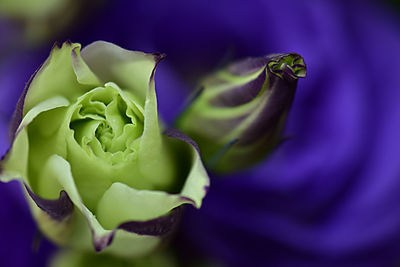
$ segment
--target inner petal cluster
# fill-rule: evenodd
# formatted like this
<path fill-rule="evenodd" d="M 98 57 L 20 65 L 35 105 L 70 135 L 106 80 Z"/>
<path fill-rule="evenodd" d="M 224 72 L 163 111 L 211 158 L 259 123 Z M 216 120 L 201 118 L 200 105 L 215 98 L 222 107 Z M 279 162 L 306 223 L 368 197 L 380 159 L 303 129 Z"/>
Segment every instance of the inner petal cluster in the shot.
<path fill-rule="evenodd" d="M 112 85 L 104 87 L 99 87 L 92 90 L 79 99 L 75 110 L 70 122 L 70 127 L 74 132 L 74 137 L 77 143 L 90 155 L 104 159 L 112 164 L 134 160 L 136 157 L 136 152 L 140 138 L 143 132 L 143 113 L 140 106 L 136 105 L 134 101 L 127 95 L 122 95 L 122 91 Z"/>

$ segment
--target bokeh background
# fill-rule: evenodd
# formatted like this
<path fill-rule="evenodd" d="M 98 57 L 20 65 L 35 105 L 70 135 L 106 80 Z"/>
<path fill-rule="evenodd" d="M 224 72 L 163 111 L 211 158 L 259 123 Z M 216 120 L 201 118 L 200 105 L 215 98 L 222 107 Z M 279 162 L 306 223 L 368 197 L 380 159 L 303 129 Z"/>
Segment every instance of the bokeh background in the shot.
<path fill-rule="evenodd" d="M 20 93 L 32 73 L 46 58 L 54 42 L 69 40 L 86 45 L 96 40 L 111 41 L 127 49 L 166 53 L 167 57 L 157 70 L 156 81 L 160 112 L 166 122 L 171 124 L 183 107 L 183 102 L 205 75 L 236 59 L 279 52 L 297 52 L 303 56 L 308 66 L 308 78 L 299 81 L 296 97 L 286 125 L 285 135 L 292 137 L 261 163 L 248 170 L 225 177 L 212 176 L 211 187 L 201 210 L 187 209 L 176 237 L 171 244 L 183 266 L 207 265 L 212 266 L 395 266 L 400 264 L 400 6 L 397 1 L 347 0 L 288 0 L 272 1 L 262 0 L 240 1 L 233 0 L 175 1 L 150 0 L 144 1 L 12 0 L 0 0 L 0 149 L 2 154 L 8 149 L 7 126 Z M 58 249 L 44 239 L 39 246 L 33 246 L 36 229 L 18 183 L 0 184 L 0 266 L 45 266 Z"/>

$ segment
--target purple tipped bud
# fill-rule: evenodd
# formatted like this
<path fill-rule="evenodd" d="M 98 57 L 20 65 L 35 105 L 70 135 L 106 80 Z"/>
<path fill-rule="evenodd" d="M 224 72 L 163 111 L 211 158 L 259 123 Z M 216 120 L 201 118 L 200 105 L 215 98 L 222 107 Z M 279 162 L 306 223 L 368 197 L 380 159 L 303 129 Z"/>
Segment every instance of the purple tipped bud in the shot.
<path fill-rule="evenodd" d="M 287 54 L 274 54 L 259 58 L 250 58 L 233 63 L 226 68 L 208 77 L 202 84 L 202 92 L 182 115 L 177 125 L 198 143 L 204 160 L 212 165 L 213 169 L 220 172 L 230 172 L 242 169 L 252 165 L 260 160 L 274 148 L 282 139 L 281 135 L 286 117 L 293 101 L 297 85 L 297 80 L 306 76 L 306 66 L 302 57 L 294 53 Z"/>

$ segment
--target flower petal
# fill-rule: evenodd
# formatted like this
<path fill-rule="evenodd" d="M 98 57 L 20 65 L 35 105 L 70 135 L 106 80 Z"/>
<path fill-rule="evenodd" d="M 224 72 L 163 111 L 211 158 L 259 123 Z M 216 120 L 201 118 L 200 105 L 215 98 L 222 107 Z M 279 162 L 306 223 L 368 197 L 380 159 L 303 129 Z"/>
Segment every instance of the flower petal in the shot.
<path fill-rule="evenodd" d="M 141 234 L 139 228 L 145 228 L 150 232 L 149 228 L 156 223 L 163 229 L 157 229 L 164 234 L 168 233 L 165 228 L 172 229 L 171 224 L 175 224 L 174 216 L 179 212 L 173 209 L 185 204 L 190 204 L 199 209 L 209 186 L 209 179 L 206 171 L 201 161 L 197 146 L 194 141 L 177 130 L 169 129 L 165 133 L 168 137 L 177 139 L 182 142 L 190 149 L 191 157 L 191 165 L 188 176 L 179 194 L 171 194 L 159 191 L 141 190 L 134 189 L 122 183 L 115 183 L 105 192 L 98 205 L 96 214 L 102 225 L 107 229 L 111 229 L 116 227 L 128 230 L 121 226 L 131 226 L 131 231 Z M 163 225 L 162 221 L 163 217 L 168 217 L 167 223 Z M 159 221 L 153 222 L 154 218 Z"/>
<path fill-rule="evenodd" d="M 0 172 L 1 170 L 0 180 L 3 182 L 8 182 L 15 179 L 19 179 L 23 181 L 29 185 L 27 178 L 28 155 L 29 145 L 27 131 L 24 127 L 15 139 L 13 143 L 12 147 L 3 157 L 0 163 Z"/>
<path fill-rule="evenodd" d="M 27 112 L 20 124 L 16 132 L 16 135 L 25 127 L 31 123 L 38 115 L 44 112 L 60 107 L 65 107 L 69 105 L 69 101 L 65 98 L 60 96 L 56 96 L 51 98 L 50 98 L 42 102 Z"/>
<path fill-rule="evenodd" d="M 210 184 L 209 177 L 205 168 L 201 160 L 199 148 L 195 142 L 187 136 L 181 132 L 175 129 L 170 128 L 165 131 L 165 133 L 168 137 L 177 139 L 186 143 L 189 148 L 190 148 L 192 157 L 191 160 L 191 166 L 189 174 L 186 180 L 180 193 L 180 195 L 189 199 L 193 201 L 193 205 L 197 208 L 201 208 L 202 201 L 206 194 L 209 188 Z"/>
<path fill-rule="evenodd" d="M 73 210 L 73 204 L 70 199 L 68 195 L 64 190 L 60 191 L 60 195 L 58 199 L 45 199 L 40 197 L 33 192 L 29 187 L 25 185 L 25 189 L 26 189 L 29 195 L 39 208 L 48 214 L 53 220 L 61 221 L 65 218 L 72 214 Z"/>
<path fill-rule="evenodd" d="M 84 93 L 92 87 L 87 85 L 81 84 L 78 81 L 72 65 L 71 53 L 75 49 L 79 49 L 80 44 L 73 44 L 69 42 L 66 42 L 60 47 L 56 44 L 53 48 L 48 59 L 45 62 L 40 68 L 31 82 L 24 99 L 23 115 L 24 115 L 37 104 L 55 96 L 62 96 L 71 101 Z"/>
<path fill-rule="evenodd" d="M 100 242 L 104 242 L 108 244 L 112 238 L 112 231 L 104 230 L 90 210 L 83 204 L 82 200 L 75 184 L 73 176 L 72 176 L 70 164 L 64 159 L 58 155 L 54 155 L 49 158 L 47 165 L 48 167 L 48 174 L 53 176 L 52 179 L 56 180 L 67 193 L 70 199 L 75 206 L 83 215 L 86 219 L 88 223 L 92 233 L 92 238 L 95 245 Z"/>
<path fill-rule="evenodd" d="M 120 87 L 125 90 L 129 90 L 140 99 L 142 105 L 144 105 L 147 89 L 149 86 L 150 77 L 156 64 L 157 55 L 134 51 L 130 51 L 122 48 L 114 44 L 103 41 L 97 41 L 83 48 L 81 54 L 83 58 L 89 67 L 102 82 L 115 82 Z"/>
<path fill-rule="evenodd" d="M 133 221 L 145 221 L 160 217 L 168 213 L 175 208 L 186 203 L 190 204 L 194 202 L 187 198 L 183 198 L 179 195 L 170 194 L 161 191 L 137 190 L 121 183 L 114 183 L 105 193 L 99 202 L 96 214 L 98 219 L 106 229 L 110 229 L 118 227 L 122 223 Z"/>
<path fill-rule="evenodd" d="M 0 180 L 4 182 L 8 182 L 12 179 L 19 178 L 29 185 L 31 185 L 27 179 L 27 175 L 29 143 L 26 127 L 38 116 L 44 112 L 58 108 L 67 106 L 70 102 L 65 98 L 58 96 L 54 97 L 46 100 L 36 106 L 29 111 L 24 118 L 13 135 L 15 139 L 11 148 L 3 158 L 0 164 L 1 173 Z"/>
<path fill-rule="evenodd" d="M 153 69 L 150 78 L 148 88 L 146 95 L 146 100 L 144 108 L 144 128 L 140 143 L 139 151 L 138 155 L 139 155 L 138 161 L 140 170 L 151 177 L 164 177 L 155 183 L 164 184 L 170 184 L 170 180 L 174 175 L 174 169 L 170 166 L 174 166 L 173 159 L 169 156 L 170 152 L 166 143 L 161 134 L 159 123 L 157 108 L 157 102 L 154 78 L 156 69 L 159 63 L 163 59 L 163 55 L 157 59 L 156 64 Z"/>
<path fill-rule="evenodd" d="M 75 73 L 77 77 L 78 82 L 85 85 L 99 86 L 102 84 L 99 79 L 92 71 L 86 63 L 81 56 L 80 47 L 74 47 L 72 50 L 71 55 L 72 65 Z"/>
<path fill-rule="evenodd" d="M 82 248 L 86 246 L 86 242 L 82 242 L 83 238 L 76 238 L 77 235 L 88 235 L 88 230 L 90 229 L 93 245 L 96 251 L 101 251 L 106 248 L 115 252 L 126 256 L 128 255 L 132 256 L 146 252 L 146 249 L 153 249 L 160 241 L 158 237 L 146 236 L 142 237 L 136 234 L 126 232 L 122 230 L 115 229 L 111 230 L 105 230 L 99 222 L 96 217 L 83 203 L 74 181 L 69 163 L 64 159 L 58 155 L 54 155 L 49 158 L 48 163 L 49 174 L 53 174 L 53 179 L 57 180 L 61 186 L 67 193 L 72 202 L 80 213 L 77 214 L 78 226 L 75 225 L 74 233 L 70 234 L 70 242 L 73 242 L 75 246 Z M 137 242 L 140 246 L 131 245 L 127 246 L 125 242 L 131 243 L 133 239 L 140 239 L 140 242 Z M 110 248 L 107 248 L 114 239 L 115 235 L 119 236 Z M 80 215 L 84 217 L 86 222 L 78 220 Z"/>

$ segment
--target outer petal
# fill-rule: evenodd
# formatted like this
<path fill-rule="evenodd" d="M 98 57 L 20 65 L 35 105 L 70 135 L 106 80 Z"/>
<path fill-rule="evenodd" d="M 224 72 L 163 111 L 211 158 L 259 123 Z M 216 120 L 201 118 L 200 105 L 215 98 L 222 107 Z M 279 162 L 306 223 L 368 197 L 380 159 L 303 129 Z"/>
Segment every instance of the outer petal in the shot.
<path fill-rule="evenodd" d="M 134 189 L 122 183 L 114 183 L 105 193 L 102 198 L 98 203 L 97 214 L 98 219 L 106 229 L 111 229 L 116 227 L 123 222 L 132 221 L 144 221 L 156 218 L 166 214 L 176 207 L 186 203 L 193 203 L 192 199 L 183 198 L 182 196 L 169 194 L 161 191 L 139 190 Z"/>
<path fill-rule="evenodd" d="M 206 170 L 201 160 L 199 148 L 195 142 L 187 136 L 181 132 L 177 130 L 173 129 L 169 129 L 164 133 L 168 136 L 185 142 L 190 145 L 191 149 L 192 158 L 192 162 L 190 172 L 186 180 L 182 190 L 180 194 L 185 197 L 189 198 L 193 201 L 193 205 L 197 208 L 201 208 L 202 201 L 208 191 L 210 185 L 210 181 Z"/>
<path fill-rule="evenodd" d="M 27 126 L 39 115 L 44 112 L 69 105 L 69 101 L 62 97 L 57 96 L 52 98 L 51 98 L 44 101 L 33 108 L 28 112 L 18 127 L 15 134 L 14 133 L 15 138 L 13 144 L 11 148 L 8 152 L 3 158 L 0 164 L 1 175 L 0 177 L 1 181 L 7 182 L 13 179 L 19 178 L 29 185 L 30 184 L 27 178 L 27 167 L 28 161 L 29 143 L 26 126 Z"/>
<path fill-rule="evenodd" d="M 119 87 L 132 92 L 139 98 L 141 104 L 144 105 L 147 92 L 149 85 L 150 77 L 157 62 L 158 54 L 148 54 L 141 52 L 126 50 L 114 44 L 103 41 L 97 41 L 85 47 L 82 51 L 82 57 L 89 67 L 102 82 L 115 82 Z"/>
<path fill-rule="evenodd" d="M 77 46 L 72 49 L 71 53 L 71 57 L 73 69 L 77 78 L 77 80 L 80 84 L 96 86 L 101 85 L 101 83 L 99 79 L 92 71 L 83 59 L 82 59 L 80 51 L 80 46 Z"/>
<path fill-rule="evenodd" d="M 153 183 L 161 187 L 166 184 L 170 184 L 173 177 L 177 175 L 176 171 L 173 167 L 176 163 L 171 155 L 174 153 L 168 145 L 166 140 L 163 139 L 160 129 L 157 108 L 157 101 L 155 87 L 155 81 L 154 81 L 156 69 L 159 63 L 165 56 L 161 56 L 157 58 L 156 64 L 153 69 L 150 78 L 146 95 L 146 99 L 144 109 L 144 130 L 140 142 L 138 164 L 139 162 L 139 167 L 143 174 L 147 175 L 149 180 L 151 178 Z M 155 181 L 154 177 L 160 177 Z"/>
<path fill-rule="evenodd" d="M 23 104 L 23 116 L 31 109 L 39 103 L 49 98 L 56 96 L 62 96 L 71 101 L 75 99 L 93 87 L 78 82 L 76 72 L 80 72 L 80 67 L 78 70 L 74 70 L 71 56 L 73 51 L 80 48 L 80 44 L 73 44 L 69 42 L 65 42 L 60 48 L 56 43 L 52 50 L 49 57 L 37 72 L 29 86 L 24 93 L 20 102 Z M 75 62 L 79 60 L 74 59 Z M 76 62 L 75 65 L 79 65 Z"/>
<path fill-rule="evenodd" d="M 61 192 L 58 200 L 48 200 L 38 197 L 30 189 L 26 189 L 36 205 L 32 205 L 36 219 L 42 220 L 41 227 L 55 242 L 60 242 L 60 236 L 64 235 L 68 237 L 67 242 L 81 248 L 87 247 L 88 243 L 82 242 L 82 237 L 91 235 L 94 247 L 98 251 L 105 250 L 124 256 L 136 256 L 144 254 L 159 244 L 164 236 L 168 235 L 174 228 L 180 216 L 182 209 L 177 207 L 187 204 L 191 204 L 199 208 L 209 186 L 209 179 L 200 159 L 198 151 L 193 141 L 179 132 L 169 129 L 166 133 L 170 137 L 188 141 L 192 157 L 191 168 L 180 194 L 169 194 L 162 192 L 132 189 L 121 183 L 114 183 L 104 195 L 100 202 L 95 216 L 83 203 L 75 184 L 69 163 L 57 154 L 50 157 L 45 167 L 48 180 L 54 180 L 59 184 Z M 72 211 L 71 207 L 72 202 L 77 209 L 71 218 Z M 58 210 L 53 207 L 60 207 L 64 207 Z M 49 216 L 43 216 L 43 212 Z"/>
<path fill-rule="evenodd" d="M 49 159 L 46 165 L 46 173 L 49 180 L 57 181 L 61 188 L 67 193 L 70 200 L 78 210 L 86 219 L 93 234 L 92 238 L 94 243 L 96 244 L 101 241 L 103 236 L 108 236 L 106 235 L 112 232 L 104 230 L 98 222 L 95 217 L 92 213 L 83 203 L 80 196 L 75 184 L 71 171 L 70 165 L 66 160 L 61 157 L 57 155 L 52 155 Z M 41 229 L 50 235 L 50 237 L 56 240 L 55 234 L 50 232 L 53 229 Z M 44 211 L 50 213 L 45 209 L 38 203 L 35 203 Z M 74 235 L 71 235 L 70 242 L 74 242 Z M 82 243 L 78 245 L 82 248 Z M 83 231 L 86 232 L 86 236 L 88 231 Z M 55 219 L 54 217 L 51 219 Z"/>

